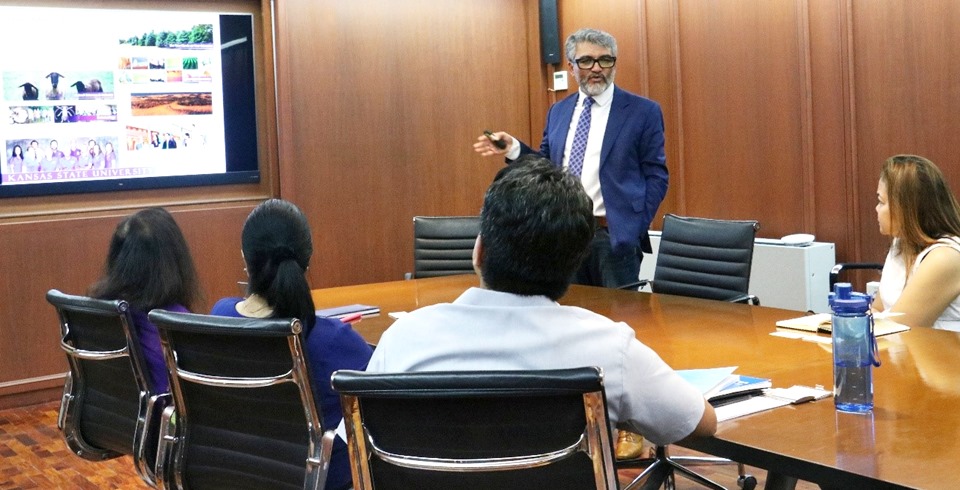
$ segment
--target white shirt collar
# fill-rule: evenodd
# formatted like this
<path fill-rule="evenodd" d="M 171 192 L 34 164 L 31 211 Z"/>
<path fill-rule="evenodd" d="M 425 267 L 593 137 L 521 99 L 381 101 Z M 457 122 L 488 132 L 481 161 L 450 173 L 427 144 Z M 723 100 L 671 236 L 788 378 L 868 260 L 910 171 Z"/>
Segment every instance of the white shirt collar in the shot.
<path fill-rule="evenodd" d="M 546 306 L 551 305 L 556 306 L 558 303 L 544 296 L 526 296 L 476 287 L 471 287 L 453 302 L 456 304 L 469 305 L 481 305 L 485 306 L 494 305 L 504 307 Z"/>
<path fill-rule="evenodd" d="M 595 104 L 601 106 L 605 106 L 611 101 L 612 101 L 614 89 L 614 84 L 610 84 L 602 93 L 597 96 L 593 97 Z M 578 107 L 582 106 L 583 101 L 586 97 L 590 96 L 581 91 L 578 92 L 579 95 L 577 103 Z"/>

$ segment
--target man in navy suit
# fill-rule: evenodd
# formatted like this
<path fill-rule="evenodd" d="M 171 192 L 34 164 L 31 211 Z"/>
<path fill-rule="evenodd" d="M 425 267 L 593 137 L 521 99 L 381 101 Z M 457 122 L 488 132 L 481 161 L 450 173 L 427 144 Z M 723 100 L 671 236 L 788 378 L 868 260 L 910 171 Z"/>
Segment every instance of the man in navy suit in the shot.
<path fill-rule="evenodd" d="M 575 283 L 615 287 L 637 282 L 643 251 L 650 252 L 648 229 L 667 191 L 668 181 L 664 144 L 662 111 L 657 103 L 614 86 L 617 56 L 616 40 L 608 33 L 593 29 L 581 29 L 568 37 L 564 46 L 568 65 L 580 87 L 578 92 L 554 104 L 549 110 L 539 152 L 503 131 L 479 137 L 473 148 L 484 156 L 504 155 L 509 163 L 526 153 L 537 153 L 580 177 L 585 190 L 593 200 L 597 229 L 589 254 L 574 279 Z"/>

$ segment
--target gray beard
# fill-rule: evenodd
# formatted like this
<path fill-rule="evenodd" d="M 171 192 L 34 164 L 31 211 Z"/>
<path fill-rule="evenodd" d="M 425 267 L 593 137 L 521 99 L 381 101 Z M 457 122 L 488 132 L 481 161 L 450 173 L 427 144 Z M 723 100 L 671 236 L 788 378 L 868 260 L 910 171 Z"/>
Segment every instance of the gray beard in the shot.
<path fill-rule="evenodd" d="M 583 83 L 580 79 L 577 80 L 583 92 L 588 95 L 594 97 L 598 96 L 604 92 L 608 87 L 614 83 L 614 78 L 615 72 L 612 72 L 606 79 L 606 83 L 597 85 L 595 84 Z"/>

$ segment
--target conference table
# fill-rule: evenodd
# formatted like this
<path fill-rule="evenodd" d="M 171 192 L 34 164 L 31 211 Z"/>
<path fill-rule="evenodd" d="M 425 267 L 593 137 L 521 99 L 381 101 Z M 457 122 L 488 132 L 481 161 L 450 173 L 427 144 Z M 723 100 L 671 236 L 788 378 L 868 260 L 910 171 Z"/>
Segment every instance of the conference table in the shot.
<path fill-rule="evenodd" d="M 721 422 L 715 436 L 681 442 L 684 447 L 836 488 L 960 488 L 960 360 L 960 334 L 924 328 L 917 328 L 878 339 L 882 366 L 874 369 L 875 409 L 867 415 L 836 412 L 832 398 L 778 408 Z M 684 369 L 738 366 L 738 374 L 771 378 L 774 388 L 798 385 L 832 387 L 832 360 L 830 343 L 775 336 L 775 321 L 802 316 L 804 312 L 691 298 L 574 285 L 559 303 L 579 306 L 632 326 L 638 339 L 655 350 L 673 369 Z M 480 283 L 475 276 L 466 275 L 319 289 L 313 293 L 317 309 L 359 303 L 379 306 L 381 313 L 358 322 L 354 327 L 370 342 L 375 343 L 394 320 L 388 314 L 454 300 L 465 290 Z M 504 334 L 509 336 L 509 326 L 504 326 Z"/>

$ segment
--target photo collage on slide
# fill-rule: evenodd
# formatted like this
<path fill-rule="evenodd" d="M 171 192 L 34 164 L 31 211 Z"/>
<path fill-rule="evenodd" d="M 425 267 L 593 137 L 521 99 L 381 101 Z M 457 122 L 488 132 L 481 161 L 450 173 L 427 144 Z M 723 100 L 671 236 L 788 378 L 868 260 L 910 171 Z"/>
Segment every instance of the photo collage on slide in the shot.
<path fill-rule="evenodd" d="M 16 33 L 0 34 L 0 41 L 8 46 L 19 45 L 22 49 L 0 52 L 0 109 L 9 116 L 0 125 L 0 139 L 6 152 L 0 167 L 3 185 L 145 177 L 208 174 L 226 170 L 223 140 L 222 95 L 217 37 L 217 14 L 156 12 L 121 10 L 0 7 L 0 15 L 9 21 L 36 16 L 57 23 L 100 27 L 82 35 L 53 40 L 32 36 L 18 40 L 4 39 Z M 33 22 L 3 22 L 7 25 L 33 25 Z"/>

